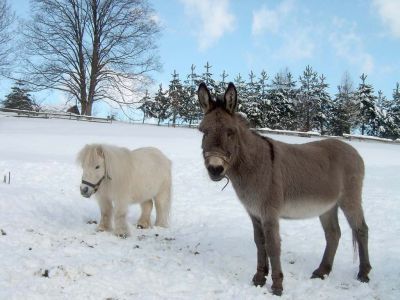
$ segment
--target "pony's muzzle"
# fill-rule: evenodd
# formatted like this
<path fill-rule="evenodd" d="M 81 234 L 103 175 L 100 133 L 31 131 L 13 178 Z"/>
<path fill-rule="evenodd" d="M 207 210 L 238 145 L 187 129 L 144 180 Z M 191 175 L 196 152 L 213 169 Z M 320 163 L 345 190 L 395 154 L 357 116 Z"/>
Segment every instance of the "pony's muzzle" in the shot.
<path fill-rule="evenodd" d="M 80 189 L 81 195 L 84 197 L 89 198 L 93 193 L 93 189 L 88 186 L 84 184 L 81 184 Z"/>

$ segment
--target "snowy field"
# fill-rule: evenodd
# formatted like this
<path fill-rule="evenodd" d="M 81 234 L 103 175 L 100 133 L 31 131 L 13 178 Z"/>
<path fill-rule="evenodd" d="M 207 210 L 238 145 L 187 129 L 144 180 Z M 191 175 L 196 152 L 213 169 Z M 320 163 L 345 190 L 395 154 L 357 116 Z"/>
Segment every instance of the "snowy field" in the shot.
<path fill-rule="evenodd" d="M 260 288 L 252 287 L 251 280 L 256 268 L 256 249 L 253 241 L 251 223 L 230 185 L 222 191 L 225 181 L 214 183 L 207 176 L 201 156 L 201 133 L 192 129 L 178 129 L 117 123 L 103 124 L 61 120 L 23 119 L 0 116 L 0 299 L 265 299 L 275 297 L 270 294 L 271 280 L 268 276 L 266 287 Z M 363 193 L 366 219 L 370 229 L 370 256 L 372 267 L 370 284 L 362 284 L 355 279 L 359 261 L 354 261 L 350 228 L 341 213 L 340 218 L 342 236 L 331 275 L 325 280 L 309 279 L 312 272 L 320 263 L 325 243 L 322 229 L 317 218 L 297 221 L 281 221 L 282 251 L 282 265 L 284 273 L 284 293 L 281 299 L 400 299 L 400 146 L 373 142 L 352 142 L 366 161 L 366 176 Z M 75 161 L 76 154 L 86 143 L 101 142 L 134 148 L 145 146 L 159 147 L 173 162 L 173 201 L 171 225 L 169 229 L 155 228 L 144 230 L 135 229 L 135 224 L 140 212 L 139 206 L 131 206 L 129 216 L 132 236 L 124 241 L 108 233 L 96 233 L 94 221 L 99 219 L 98 205 L 94 200 L 81 197 L 79 191 L 81 172 Z M 313 139 L 282 136 L 270 136 L 290 143 L 303 143 Z M 11 171 L 11 185 L 2 183 L 3 175 Z"/>

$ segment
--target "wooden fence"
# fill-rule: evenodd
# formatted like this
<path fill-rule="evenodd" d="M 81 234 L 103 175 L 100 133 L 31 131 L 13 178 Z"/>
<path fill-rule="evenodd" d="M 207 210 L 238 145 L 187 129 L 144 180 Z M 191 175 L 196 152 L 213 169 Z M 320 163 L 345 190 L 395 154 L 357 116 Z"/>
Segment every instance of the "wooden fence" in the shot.
<path fill-rule="evenodd" d="M 266 128 L 261 128 L 257 129 L 252 129 L 262 134 L 277 134 L 293 136 L 306 137 L 334 138 L 347 140 L 366 141 L 371 141 L 385 143 L 396 144 L 400 145 L 400 139 L 394 140 L 376 137 L 370 136 L 359 135 L 343 134 L 343 136 L 330 136 L 322 135 L 317 132 L 304 132 L 284 130 L 278 130 Z"/>
<path fill-rule="evenodd" d="M 112 123 L 112 118 L 105 118 L 90 116 L 73 114 L 73 113 L 44 112 L 39 112 L 22 110 L 12 109 L 0 108 L 0 112 L 5 112 L 13 116 L 17 117 L 40 118 L 51 118 L 66 119 L 82 121 L 97 122 L 108 123 Z M 357 135 L 343 134 L 343 136 L 324 136 L 316 132 L 304 132 L 284 130 L 280 130 L 265 128 L 259 128 L 255 129 L 252 129 L 262 134 L 277 134 L 293 136 L 304 137 L 336 138 L 340 139 L 362 141 L 371 141 L 385 143 L 396 144 L 400 145 L 400 139 L 394 140 L 368 136 Z M 197 128 L 198 124 L 195 123 L 189 126 L 188 124 L 176 124 L 175 127 Z M 165 126 L 172 127 L 172 124 L 168 123 L 169 124 L 160 124 L 160 126 Z M 143 123 L 146 125 L 153 125 L 157 126 L 157 124 L 153 124 Z M 140 124 L 143 122 L 135 122 L 132 124 Z"/>
<path fill-rule="evenodd" d="M 48 112 L 44 111 L 39 112 L 33 111 L 23 110 L 4 108 L 0 108 L 0 111 L 7 113 L 15 117 L 41 118 L 45 118 L 46 119 L 50 118 L 65 119 L 82 121 L 97 122 L 108 123 L 112 123 L 112 118 L 105 118 L 83 115 L 79 115 L 71 113 Z"/>

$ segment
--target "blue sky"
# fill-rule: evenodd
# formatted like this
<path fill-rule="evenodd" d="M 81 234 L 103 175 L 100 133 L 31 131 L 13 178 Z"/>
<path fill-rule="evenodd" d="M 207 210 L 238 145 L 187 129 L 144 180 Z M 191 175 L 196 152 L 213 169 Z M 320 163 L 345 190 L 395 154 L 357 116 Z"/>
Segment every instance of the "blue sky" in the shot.
<path fill-rule="evenodd" d="M 160 54 L 164 66 L 163 71 L 155 76 L 157 81 L 167 82 L 174 68 L 182 77 L 189 73 L 191 63 L 196 64 L 199 74 L 208 60 L 213 67 L 213 73 L 218 76 L 224 69 L 231 75 L 228 79 L 232 80 L 239 73 L 247 78 L 251 69 L 257 74 L 264 69 L 271 76 L 287 67 L 298 78 L 308 63 L 318 72 L 325 74 L 331 86 L 331 92 L 335 92 L 345 71 L 349 72 L 356 86 L 359 82 L 359 76 L 365 71 L 368 75 L 367 81 L 373 84 L 376 90 L 382 89 L 387 96 L 391 95 L 396 82 L 400 80 L 400 0 L 362 0 L 340 1 L 316 0 L 251 1 L 225 0 L 217 1 L 177 0 L 175 1 L 152 1 L 157 12 L 160 23 L 164 29 L 160 45 Z"/>
<path fill-rule="evenodd" d="M 156 19 L 162 27 L 162 34 L 159 40 L 159 53 L 163 68 L 161 72 L 152 74 L 156 83 L 168 84 L 173 70 L 177 70 L 182 79 L 189 73 L 191 64 L 196 64 L 198 74 L 203 72 L 203 67 L 207 61 L 213 66 L 212 70 L 217 80 L 224 69 L 230 75 L 227 80 L 232 80 L 239 73 L 246 78 L 251 69 L 257 74 L 264 69 L 271 77 L 287 67 L 297 79 L 307 64 L 311 65 L 317 72 L 325 75 L 330 86 L 330 92 L 334 93 L 345 71 L 349 72 L 356 87 L 359 82 L 359 76 L 364 72 L 368 74 L 367 81 L 373 84 L 376 92 L 380 89 L 390 98 L 396 82 L 400 82 L 400 0 L 351 0 L 347 1 L 309 0 L 259 0 L 251 1 L 227 0 L 150 0 L 156 12 Z M 9 1 L 18 15 L 25 17 L 29 12 L 29 0 L 24 0 Z M 4 82 L 0 87 L 5 95 Z"/>

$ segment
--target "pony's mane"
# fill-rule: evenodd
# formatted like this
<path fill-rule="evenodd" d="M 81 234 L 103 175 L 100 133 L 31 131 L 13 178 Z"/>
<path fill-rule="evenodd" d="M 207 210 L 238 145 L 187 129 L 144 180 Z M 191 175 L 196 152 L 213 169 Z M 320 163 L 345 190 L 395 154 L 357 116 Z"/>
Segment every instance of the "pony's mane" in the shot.
<path fill-rule="evenodd" d="M 85 146 L 78 154 L 77 161 L 82 167 L 94 164 L 97 157 L 102 156 L 105 162 L 105 168 L 106 176 L 111 178 L 115 177 L 124 176 L 124 171 L 132 165 L 128 157 L 130 152 L 128 149 L 105 144 L 91 144 Z"/>

